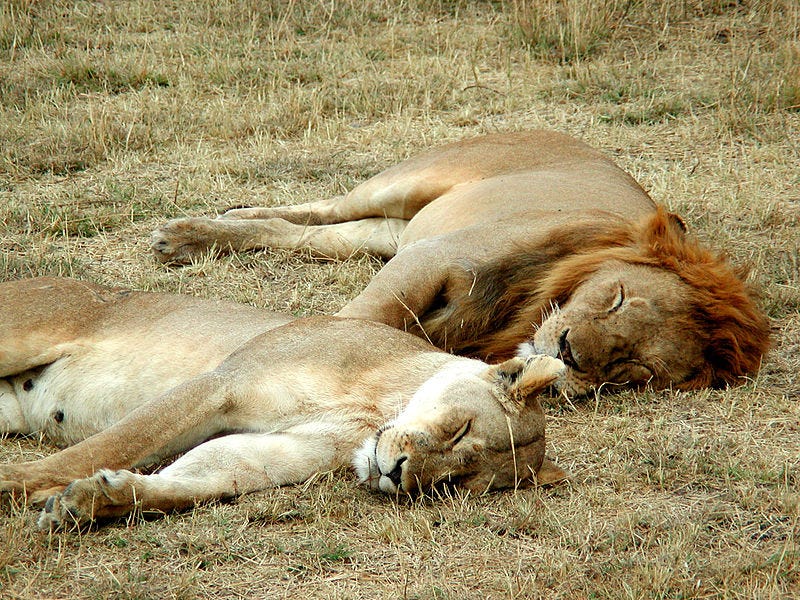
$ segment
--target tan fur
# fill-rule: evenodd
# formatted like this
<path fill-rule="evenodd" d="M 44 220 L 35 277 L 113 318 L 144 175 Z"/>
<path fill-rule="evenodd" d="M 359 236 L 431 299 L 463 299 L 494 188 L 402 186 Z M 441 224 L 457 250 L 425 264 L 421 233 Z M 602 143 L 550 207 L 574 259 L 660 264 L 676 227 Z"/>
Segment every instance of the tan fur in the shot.
<path fill-rule="evenodd" d="M 512 358 L 520 344 L 530 342 L 535 351 L 565 358 L 568 371 L 563 390 L 580 395 L 597 388 L 640 385 L 694 387 L 736 384 L 757 370 L 769 344 L 769 325 L 737 271 L 686 236 L 681 220 L 659 209 L 635 181 L 600 153 L 571 138 L 552 132 L 537 131 L 492 135 L 451 144 L 410 159 L 366 181 L 344 197 L 287 207 L 235 209 L 215 219 L 177 219 L 153 233 L 152 249 L 165 262 L 184 262 L 213 246 L 221 251 L 268 247 L 307 248 L 320 255 L 343 258 L 362 251 L 391 259 L 361 294 L 340 310 L 339 316 L 373 320 L 413 332 L 450 351 L 494 362 Z M 610 305 L 621 288 L 625 294 L 619 306 Z"/>
<path fill-rule="evenodd" d="M 441 352 L 418 338 L 382 324 L 326 317 L 297 320 L 231 303 L 171 295 L 113 290 L 69 279 L 43 278 L 0 283 L 0 433 L 42 433 L 67 448 L 36 462 L 0 466 L 0 491 L 25 493 L 30 502 L 46 502 L 39 524 L 45 528 L 124 514 L 136 507 L 162 511 L 190 506 L 197 502 L 303 481 L 315 473 L 349 463 L 359 445 L 355 466 L 367 484 L 385 491 L 415 493 L 443 483 L 477 491 L 551 481 L 565 474 L 544 458 L 544 416 L 536 396 L 563 372 L 563 363 L 547 356 L 512 360 L 501 368 Z M 143 476 L 128 469 L 157 462 L 182 452 L 187 453 L 158 473 Z M 385 443 L 392 435 L 405 436 L 402 449 Z M 417 460 L 436 446 L 436 460 Z M 452 429 L 462 428 L 458 441 L 453 439 Z"/>

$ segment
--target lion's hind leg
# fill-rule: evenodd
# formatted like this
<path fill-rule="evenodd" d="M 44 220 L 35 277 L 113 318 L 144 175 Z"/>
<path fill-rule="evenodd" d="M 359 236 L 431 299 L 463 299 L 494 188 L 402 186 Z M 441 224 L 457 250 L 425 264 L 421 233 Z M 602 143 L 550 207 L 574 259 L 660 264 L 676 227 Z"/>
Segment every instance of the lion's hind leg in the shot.
<path fill-rule="evenodd" d="M 158 473 L 150 475 L 137 474 L 127 470 L 102 470 L 87 478 L 74 481 L 61 493 L 50 496 L 37 524 L 43 529 L 90 523 L 95 520 L 122 516 L 135 509 L 164 512 L 192 507 L 197 503 L 240 495 L 286 484 L 303 482 L 315 473 L 338 465 L 334 451 L 334 437 L 327 435 L 310 436 L 302 432 L 233 434 L 213 439 L 198 446 Z"/>
<path fill-rule="evenodd" d="M 280 218 L 295 224 L 312 225 L 328 224 L 363 218 L 367 216 L 383 216 L 376 214 L 363 215 L 363 211 L 357 210 L 359 206 L 348 206 L 352 204 L 351 196 L 340 196 L 332 198 L 294 205 L 271 207 L 246 207 L 232 208 L 217 216 L 217 219 L 225 220 L 236 219 L 261 219 Z M 342 214 L 343 207 L 346 214 Z"/>
<path fill-rule="evenodd" d="M 208 251 L 225 252 L 268 248 L 301 249 L 306 248 L 316 255 L 327 258 L 344 259 L 360 254 L 369 254 L 385 258 L 394 256 L 400 235 L 407 224 L 406 220 L 386 218 L 373 218 L 328 225 L 309 225 L 295 224 L 281 218 L 259 219 L 212 219 L 199 217 L 171 220 L 152 233 L 151 248 L 158 260 L 167 263 L 186 263 Z"/>
<path fill-rule="evenodd" d="M 275 207 L 251 207 L 233 208 L 213 218 L 189 218 L 173 219 L 154 231 L 151 238 L 151 247 L 157 260 L 167 263 L 186 263 L 212 249 L 222 252 L 262 248 L 310 249 L 318 256 L 341 259 L 357 254 L 369 254 L 385 258 L 394 256 L 399 235 L 408 223 L 423 207 L 449 190 L 454 182 L 440 182 L 439 177 L 421 176 L 414 171 L 390 169 L 366 181 L 345 195 L 301 204 Z"/>
<path fill-rule="evenodd" d="M 373 218 L 385 218 L 409 220 L 430 202 L 450 190 L 454 181 L 442 182 L 440 175 L 421 175 L 413 170 L 408 171 L 401 169 L 396 171 L 385 171 L 362 183 L 345 195 L 300 204 L 274 207 L 253 207 L 233 208 L 219 215 L 217 219 L 259 219 L 280 218 L 299 225 L 327 225 Z"/>

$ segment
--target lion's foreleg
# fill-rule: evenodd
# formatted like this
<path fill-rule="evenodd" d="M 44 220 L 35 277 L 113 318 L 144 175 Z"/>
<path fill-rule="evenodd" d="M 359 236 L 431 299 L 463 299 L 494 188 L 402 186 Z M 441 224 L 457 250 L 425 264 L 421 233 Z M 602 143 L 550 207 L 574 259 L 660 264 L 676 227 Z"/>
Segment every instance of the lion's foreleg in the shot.
<path fill-rule="evenodd" d="M 139 475 L 126 470 L 115 471 L 103 470 L 90 477 L 73 482 L 63 492 L 48 499 L 38 525 L 43 528 L 65 524 L 82 524 L 96 519 L 121 516 L 136 508 L 153 511 L 167 511 L 189 507 L 200 502 L 235 496 L 285 484 L 302 482 L 316 472 L 336 466 L 345 458 L 336 456 L 334 437 L 326 434 L 313 436 L 289 432 L 268 434 L 233 434 L 209 441 L 195 448 L 157 474 Z"/>
<path fill-rule="evenodd" d="M 364 290 L 337 313 L 340 317 L 379 321 L 402 330 L 415 330 L 420 324 L 420 320 L 444 290 L 450 276 L 449 270 L 454 260 L 438 242 L 423 241 L 404 248 L 375 275 Z"/>
<path fill-rule="evenodd" d="M 86 477 L 102 468 L 118 469 L 131 467 L 149 457 L 165 457 L 167 447 L 172 454 L 185 450 L 197 442 L 219 432 L 222 428 L 222 416 L 233 408 L 226 393 L 227 379 L 216 373 L 206 373 L 141 406 L 117 423 L 77 444 L 38 461 L 9 465 L 0 465 L 0 491 L 25 492 L 33 503 L 41 499 L 37 492 L 65 486 L 73 480 Z M 184 444 L 175 444 L 176 440 L 184 440 Z"/>

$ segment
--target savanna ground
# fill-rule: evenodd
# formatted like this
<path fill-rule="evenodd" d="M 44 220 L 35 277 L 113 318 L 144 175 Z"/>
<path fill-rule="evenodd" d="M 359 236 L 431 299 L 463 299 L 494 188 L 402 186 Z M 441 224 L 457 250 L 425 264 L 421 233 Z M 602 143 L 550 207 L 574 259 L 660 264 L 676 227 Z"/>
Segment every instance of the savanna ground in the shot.
<path fill-rule="evenodd" d="M 4 279 L 47 274 L 72 276 L 109 284 L 233 299 L 295 314 L 331 313 L 360 290 L 380 265 L 377 261 L 323 262 L 287 252 L 246 253 L 171 269 L 155 263 L 148 250 L 148 233 L 170 216 L 212 214 L 231 206 L 293 203 L 338 194 L 393 163 L 434 144 L 492 131 L 548 127 L 572 133 L 608 151 L 659 200 L 683 215 L 696 235 L 751 268 L 774 326 L 774 349 L 757 376 L 736 390 L 623 394 L 547 405 L 549 453 L 573 473 L 570 482 L 550 489 L 400 502 L 362 490 L 348 471 L 323 474 L 303 486 L 275 490 L 156 519 L 141 514 L 90 532 L 40 533 L 34 530 L 35 512 L 6 500 L 0 508 L 0 596 L 7 598 L 374 598 L 788 598 L 800 596 L 800 315 L 800 39 L 800 6 L 793 0 L 554 0 L 506 2 L 341 0 L 301 1 L 211 0 L 43 1 L 11 0 L 0 5 L 0 272 Z M 31 459 L 54 451 L 37 438 L 0 441 L 0 461 Z"/>

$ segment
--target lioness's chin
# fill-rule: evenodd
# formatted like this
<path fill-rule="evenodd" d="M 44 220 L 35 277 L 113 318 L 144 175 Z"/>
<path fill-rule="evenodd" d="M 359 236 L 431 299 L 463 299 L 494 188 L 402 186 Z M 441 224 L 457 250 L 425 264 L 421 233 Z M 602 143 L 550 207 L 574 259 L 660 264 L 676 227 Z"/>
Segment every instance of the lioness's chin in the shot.
<path fill-rule="evenodd" d="M 377 449 L 378 437 L 374 435 L 364 441 L 361 448 L 357 450 L 353 457 L 352 464 L 362 484 L 367 485 L 370 489 L 388 494 L 397 494 L 401 489 L 388 476 L 381 474 L 378 468 Z"/>
<path fill-rule="evenodd" d="M 377 464 L 376 452 L 377 446 L 377 436 L 373 435 L 366 439 L 362 445 L 355 453 L 353 457 L 352 464 L 361 483 L 376 491 L 381 489 L 380 484 L 381 475 L 378 469 Z"/>

